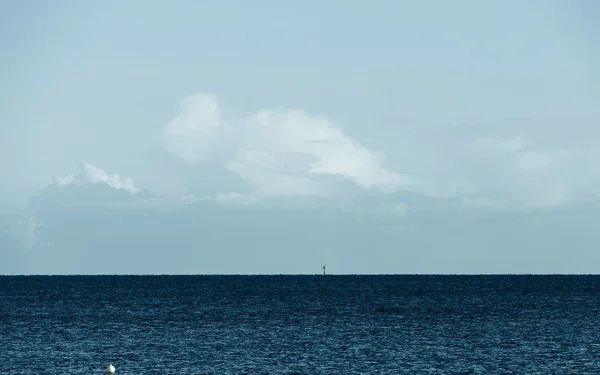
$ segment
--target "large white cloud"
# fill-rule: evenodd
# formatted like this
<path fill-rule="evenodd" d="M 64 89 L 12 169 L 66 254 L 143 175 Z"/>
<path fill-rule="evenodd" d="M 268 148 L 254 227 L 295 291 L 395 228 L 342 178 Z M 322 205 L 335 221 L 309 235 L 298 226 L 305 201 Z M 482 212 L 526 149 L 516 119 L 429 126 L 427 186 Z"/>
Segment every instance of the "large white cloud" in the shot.
<path fill-rule="evenodd" d="M 238 174 L 260 196 L 338 196 L 349 182 L 361 190 L 389 194 L 406 191 L 438 198 L 461 197 L 466 206 L 490 209 L 496 207 L 548 207 L 564 205 L 592 195 L 600 177 L 600 147 L 597 142 L 581 140 L 577 144 L 544 138 L 544 126 L 530 127 L 526 137 L 518 127 L 503 129 L 481 126 L 465 130 L 439 127 L 431 127 L 429 132 L 420 131 L 418 137 L 409 134 L 420 129 L 407 127 L 394 132 L 394 147 L 384 151 L 392 157 L 388 161 L 383 152 L 372 149 L 351 136 L 333 121 L 324 116 L 311 114 L 303 110 L 263 109 L 239 118 L 227 118 L 214 95 L 196 94 L 183 100 L 181 110 L 165 128 L 161 136 L 163 147 L 191 165 L 218 163 L 221 167 Z M 392 204 L 405 204 L 400 200 Z"/>
<path fill-rule="evenodd" d="M 393 192 L 418 186 L 417 181 L 387 169 L 384 165 L 385 159 L 382 153 L 372 151 L 355 139 L 345 133 L 331 121 L 323 117 L 311 115 L 299 110 L 262 110 L 243 121 L 245 140 L 241 145 L 242 149 L 235 156 L 235 162 L 249 169 L 268 169 L 276 173 L 291 172 L 312 180 L 316 176 L 341 176 L 354 182 L 357 186 L 367 189 L 379 189 L 385 192 Z"/>
<path fill-rule="evenodd" d="M 163 147 L 190 164 L 208 162 L 218 154 L 225 154 L 224 167 L 238 174 L 260 194 L 271 196 L 304 195 L 329 195 L 335 193 L 331 188 L 333 182 L 326 177 L 340 177 L 351 181 L 357 186 L 364 189 L 374 189 L 389 193 L 404 189 L 414 189 L 420 186 L 418 181 L 389 169 L 384 165 L 385 159 L 382 153 L 371 150 L 347 134 L 328 118 L 309 114 L 301 110 L 290 110 L 280 109 L 262 110 L 243 118 L 224 120 L 215 95 L 195 94 L 183 100 L 180 113 L 165 128 L 162 135 Z"/>

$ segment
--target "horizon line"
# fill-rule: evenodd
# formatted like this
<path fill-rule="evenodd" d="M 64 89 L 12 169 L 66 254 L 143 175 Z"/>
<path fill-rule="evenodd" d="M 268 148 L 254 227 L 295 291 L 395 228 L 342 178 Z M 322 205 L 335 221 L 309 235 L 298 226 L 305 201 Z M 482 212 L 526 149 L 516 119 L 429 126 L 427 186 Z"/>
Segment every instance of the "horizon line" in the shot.
<path fill-rule="evenodd" d="M 171 273 L 148 273 L 130 274 L 126 273 L 108 274 L 79 274 L 75 273 L 69 274 L 0 274 L 0 277 L 75 277 L 79 276 L 94 277 L 100 277 L 113 276 L 122 277 L 126 276 L 143 277 L 148 277 L 165 276 L 169 277 L 188 276 L 208 277 L 213 276 L 250 276 L 254 277 L 259 276 L 316 276 L 322 277 L 333 276 L 600 276 L 600 273 L 397 273 L 393 274 L 387 273 L 329 273 L 325 276 L 321 273 L 259 274 L 261 273 L 254 274 L 250 273 L 246 274 L 240 273 L 217 273 L 213 274 L 205 273 L 201 274 Z"/>

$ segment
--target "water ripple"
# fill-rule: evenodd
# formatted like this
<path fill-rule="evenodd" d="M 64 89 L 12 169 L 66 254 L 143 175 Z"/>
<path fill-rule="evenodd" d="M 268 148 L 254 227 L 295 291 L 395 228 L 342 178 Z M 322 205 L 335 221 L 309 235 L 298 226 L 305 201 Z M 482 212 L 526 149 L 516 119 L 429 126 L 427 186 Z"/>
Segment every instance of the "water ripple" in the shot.
<path fill-rule="evenodd" d="M 6 372 L 13 374 L 63 373 L 82 374 L 102 373 L 109 362 L 115 365 L 118 374 L 500 374 L 600 374 L 600 276 L 326 276 L 148 276 L 0 277 L 0 360 Z"/>

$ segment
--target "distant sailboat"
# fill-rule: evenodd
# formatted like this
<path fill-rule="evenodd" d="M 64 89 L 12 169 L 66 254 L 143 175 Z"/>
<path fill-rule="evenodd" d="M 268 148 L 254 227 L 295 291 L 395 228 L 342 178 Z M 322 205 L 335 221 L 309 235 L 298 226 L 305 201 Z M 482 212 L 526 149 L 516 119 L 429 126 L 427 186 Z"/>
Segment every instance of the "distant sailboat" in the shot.
<path fill-rule="evenodd" d="M 323 275 L 325 276 L 326 275 L 326 271 L 327 267 L 325 264 L 322 268 L 323 268 Z"/>

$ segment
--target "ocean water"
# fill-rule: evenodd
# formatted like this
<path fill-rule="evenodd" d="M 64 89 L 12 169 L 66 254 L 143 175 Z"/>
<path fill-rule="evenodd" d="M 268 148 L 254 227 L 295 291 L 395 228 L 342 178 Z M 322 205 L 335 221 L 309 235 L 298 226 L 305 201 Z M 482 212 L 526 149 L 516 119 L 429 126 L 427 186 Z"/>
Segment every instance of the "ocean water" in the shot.
<path fill-rule="evenodd" d="M 600 276 L 319 276 L 54 276 L 0 277 L 0 365 L 6 374 L 103 374 L 109 362 L 115 366 L 118 374 L 600 374 Z"/>

